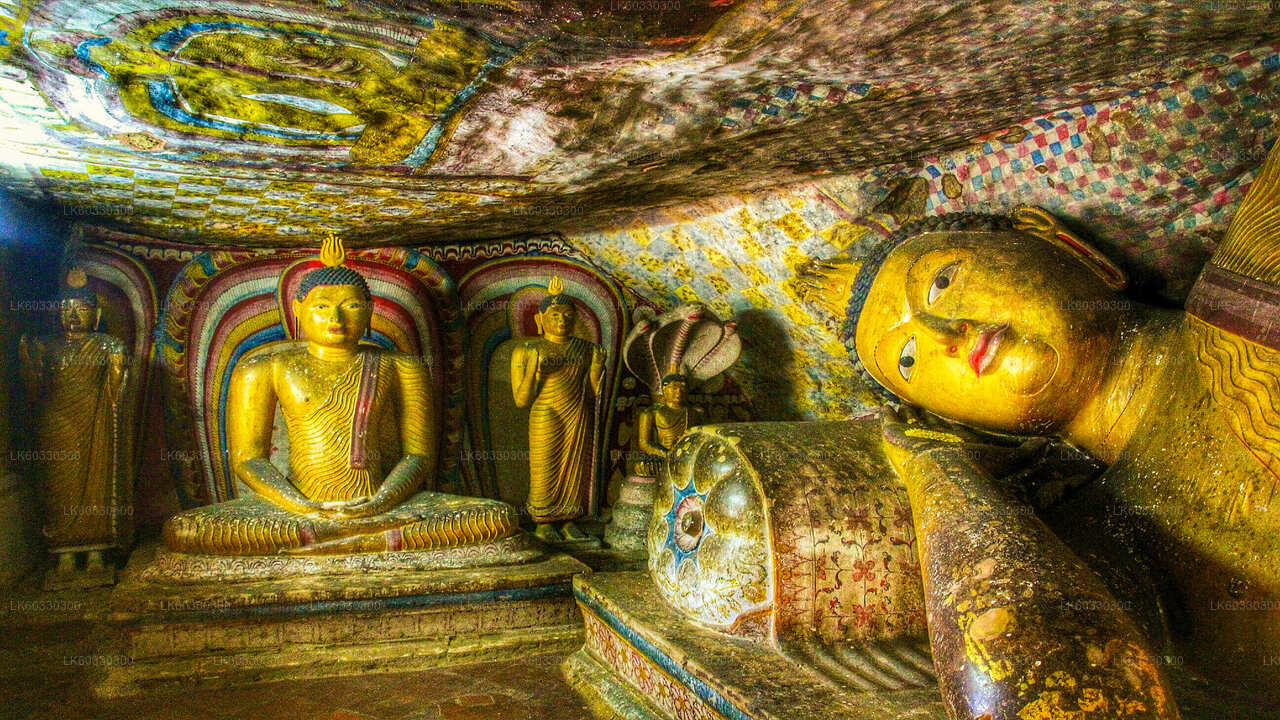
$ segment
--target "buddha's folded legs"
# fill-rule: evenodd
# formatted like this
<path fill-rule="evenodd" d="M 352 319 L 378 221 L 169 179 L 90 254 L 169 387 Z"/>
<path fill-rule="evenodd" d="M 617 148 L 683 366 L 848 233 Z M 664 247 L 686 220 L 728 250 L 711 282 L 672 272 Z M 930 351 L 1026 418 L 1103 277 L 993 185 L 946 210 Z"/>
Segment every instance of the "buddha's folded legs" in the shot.
<path fill-rule="evenodd" d="M 171 549 L 185 553 L 223 555 L 269 555 L 283 552 L 297 554 L 328 554 L 366 552 L 432 550 L 484 543 L 510 536 L 518 531 L 518 515 L 512 507 L 498 501 L 478 498 L 469 498 L 423 491 L 389 512 L 364 518 L 335 519 L 291 513 L 256 497 L 247 497 L 182 512 L 170 518 L 164 526 L 164 542 Z"/>

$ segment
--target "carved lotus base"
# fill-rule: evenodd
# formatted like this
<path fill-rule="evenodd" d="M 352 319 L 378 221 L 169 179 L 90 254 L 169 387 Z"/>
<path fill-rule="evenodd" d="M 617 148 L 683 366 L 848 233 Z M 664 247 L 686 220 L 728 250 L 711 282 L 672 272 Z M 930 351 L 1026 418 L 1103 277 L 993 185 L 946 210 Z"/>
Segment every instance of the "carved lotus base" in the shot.
<path fill-rule="evenodd" d="M 588 569 L 570 556 L 556 555 L 515 565 L 430 569 L 387 567 L 394 558 L 347 556 L 341 573 L 321 574 L 313 567 L 242 567 L 235 582 L 213 573 L 203 582 L 191 582 L 186 559 L 170 557 L 152 544 L 135 553 L 111 597 L 111 609 L 103 633 L 102 655 L 129 659 L 96 669 L 95 690 L 100 696 L 115 697 L 150 691 L 232 686 L 289 679 L 407 671 L 454 664 L 503 659 L 529 653 L 572 649 L 582 642 L 582 623 L 571 596 L 571 577 Z M 228 572 L 228 566 L 220 564 L 210 569 Z"/>

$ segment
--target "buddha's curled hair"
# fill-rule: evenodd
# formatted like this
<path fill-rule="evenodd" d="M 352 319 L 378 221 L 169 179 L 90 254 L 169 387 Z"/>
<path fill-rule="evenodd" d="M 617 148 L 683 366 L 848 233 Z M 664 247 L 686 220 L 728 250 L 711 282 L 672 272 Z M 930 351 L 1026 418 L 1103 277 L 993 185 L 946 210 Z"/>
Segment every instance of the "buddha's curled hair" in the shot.
<path fill-rule="evenodd" d="M 371 299 L 371 293 L 364 277 L 357 271 L 344 265 L 320 267 L 310 271 L 304 276 L 295 294 L 295 300 L 302 301 L 313 288 L 324 286 L 353 285 L 360 289 L 365 299 Z"/>

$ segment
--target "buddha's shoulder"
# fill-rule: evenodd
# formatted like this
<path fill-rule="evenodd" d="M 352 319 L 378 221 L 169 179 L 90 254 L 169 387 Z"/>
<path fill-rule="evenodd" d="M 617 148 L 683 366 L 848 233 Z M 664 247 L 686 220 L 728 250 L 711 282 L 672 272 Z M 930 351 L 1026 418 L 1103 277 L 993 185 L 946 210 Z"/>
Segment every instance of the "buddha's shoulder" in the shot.
<path fill-rule="evenodd" d="M 236 373 L 260 374 L 264 372 L 268 372 L 280 365 L 285 365 L 305 360 L 306 350 L 304 345 L 299 347 L 289 347 L 267 351 L 256 352 L 240 359 L 237 363 L 235 369 Z"/>
<path fill-rule="evenodd" d="M 362 348 L 362 351 L 380 358 L 383 367 L 394 367 L 397 371 L 406 372 L 425 370 L 429 365 L 429 359 L 423 356 L 415 355 L 399 351 L 378 347 L 371 346 Z"/>

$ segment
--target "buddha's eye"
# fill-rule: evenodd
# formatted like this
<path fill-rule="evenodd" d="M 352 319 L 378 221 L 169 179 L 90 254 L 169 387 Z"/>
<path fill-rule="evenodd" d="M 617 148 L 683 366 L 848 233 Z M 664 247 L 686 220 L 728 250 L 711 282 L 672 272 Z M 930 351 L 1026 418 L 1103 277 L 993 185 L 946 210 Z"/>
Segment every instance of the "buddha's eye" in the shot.
<path fill-rule="evenodd" d="M 913 335 L 903 347 L 900 354 L 898 362 L 898 367 L 900 374 L 904 380 L 910 381 L 916 359 L 915 355 L 916 351 L 916 341 Z"/>
<path fill-rule="evenodd" d="M 929 304 L 934 303 L 941 293 L 951 285 L 959 264 L 958 262 L 954 262 L 945 266 L 939 270 L 929 288 L 927 300 Z"/>

